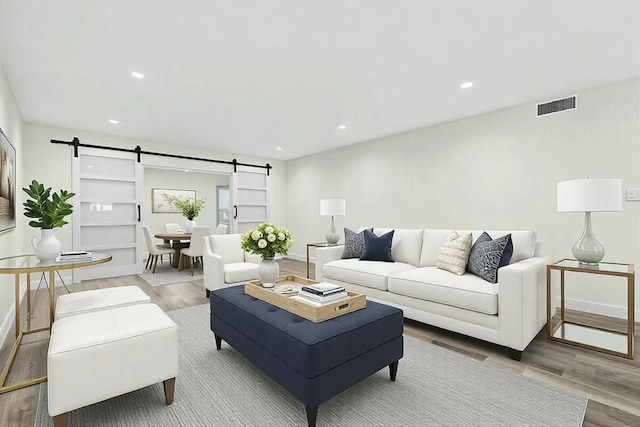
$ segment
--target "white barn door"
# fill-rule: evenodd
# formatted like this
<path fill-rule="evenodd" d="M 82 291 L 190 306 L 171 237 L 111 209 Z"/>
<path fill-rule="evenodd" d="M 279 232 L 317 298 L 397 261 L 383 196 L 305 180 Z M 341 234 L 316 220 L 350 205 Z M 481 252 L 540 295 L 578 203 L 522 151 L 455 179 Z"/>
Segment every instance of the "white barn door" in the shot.
<path fill-rule="evenodd" d="M 258 170 L 254 168 L 246 168 L 238 167 L 237 172 L 231 174 L 232 197 L 233 203 L 231 211 L 232 233 L 243 233 L 268 220 L 269 216 L 269 208 L 268 179 L 266 171 Z"/>
<path fill-rule="evenodd" d="M 77 195 L 71 199 L 74 205 L 73 220 L 73 249 L 107 253 L 114 257 L 111 262 L 93 267 L 73 270 L 73 281 L 78 282 L 82 280 L 136 274 L 142 273 L 142 248 L 141 215 L 143 167 L 137 160 L 134 153 L 79 147 L 79 156 L 73 158 L 73 191 Z"/>

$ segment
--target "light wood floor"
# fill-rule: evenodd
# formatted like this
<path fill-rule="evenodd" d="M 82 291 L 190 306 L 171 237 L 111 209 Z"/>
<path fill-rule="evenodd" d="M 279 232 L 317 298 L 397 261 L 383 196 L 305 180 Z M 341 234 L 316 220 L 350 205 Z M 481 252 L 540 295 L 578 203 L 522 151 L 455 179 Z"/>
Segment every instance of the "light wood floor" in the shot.
<path fill-rule="evenodd" d="M 409 320 L 405 320 L 405 334 L 466 355 L 479 361 L 495 365 L 538 381 L 587 396 L 589 400 L 584 426 L 640 426 L 640 356 L 636 350 L 636 360 L 629 360 L 575 347 L 547 341 L 542 331 L 526 350 L 520 362 L 511 360 L 505 349 L 495 345 Z M 76 291 L 128 285 L 138 285 L 165 311 L 208 303 L 201 280 L 173 285 L 152 287 L 137 276 L 125 276 L 114 278 L 88 281 L 70 286 L 71 292 Z M 46 374 L 46 355 L 48 343 L 48 332 L 26 335 L 8 379 L 8 384 Z M 38 385 L 0 395 L 0 426 L 33 426 L 37 401 Z M 47 324 L 48 314 L 47 291 L 41 289 L 36 298 L 36 305 L 33 311 L 31 328 Z M 280 260 L 281 274 L 296 274 L 302 276 L 306 274 L 306 263 L 292 260 Z M 13 330 L 0 351 L 0 363 L 4 365 L 12 344 Z M 638 345 L 639 324 L 636 324 L 636 349 Z"/>

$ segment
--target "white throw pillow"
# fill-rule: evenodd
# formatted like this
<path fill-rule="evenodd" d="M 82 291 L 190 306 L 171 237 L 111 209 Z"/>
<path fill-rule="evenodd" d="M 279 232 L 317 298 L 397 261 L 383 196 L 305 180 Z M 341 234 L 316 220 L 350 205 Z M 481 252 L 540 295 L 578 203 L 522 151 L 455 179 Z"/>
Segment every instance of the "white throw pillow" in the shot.
<path fill-rule="evenodd" d="M 437 258 L 436 267 L 453 273 L 459 275 L 464 275 L 472 245 L 472 234 L 466 234 L 459 236 L 457 232 L 454 231 L 448 236 L 446 241 L 442 246 L 439 254 Z"/>

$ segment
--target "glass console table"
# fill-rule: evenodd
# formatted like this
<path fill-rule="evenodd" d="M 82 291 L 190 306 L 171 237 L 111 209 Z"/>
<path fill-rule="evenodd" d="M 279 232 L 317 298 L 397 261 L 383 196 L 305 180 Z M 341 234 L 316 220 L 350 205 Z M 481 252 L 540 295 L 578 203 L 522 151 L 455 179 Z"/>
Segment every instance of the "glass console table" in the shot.
<path fill-rule="evenodd" d="M 556 263 L 547 266 L 547 336 L 549 340 L 561 342 L 631 359 L 634 359 L 634 288 L 635 276 L 633 264 L 624 264 L 601 262 L 598 266 L 590 267 L 580 265 L 576 260 L 564 259 Z M 626 333 L 621 331 L 604 327 L 588 325 L 580 322 L 567 320 L 567 316 L 565 304 L 565 272 L 571 272 L 592 275 L 602 275 L 626 279 L 627 291 L 627 310 Z M 555 269 L 560 272 L 560 307 L 559 318 L 556 317 L 556 306 L 552 303 L 553 296 L 551 291 L 552 273 Z"/>
<path fill-rule="evenodd" d="M 4 385 L 24 335 L 49 330 L 53 322 L 55 303 L 55 273 L 59 271 L 85 267 L 106 263 L 113 258 L 107 254 L 94 252 L 90 259 L 75 260 L 56 262 L 57 261 L 42 262 L 33 255 L 23 255 L 4 258 L 0 258 L 0 274 L 13 274 L 15 278 L 14 283 L 15 327 L 15 341 L 0 377 L 0 394 L 46 381 L 46 376 L 37 378 L 11 385 Z M 33 329 L 26 329 L 30 326 L 31 302 L 30 292 L 31 288 L 31 273 L 48 273 L 49 278 L 49 326 Z M 26 321 L 23 326 L 22 322 L 20 304 L 20 290 L 21 286 L 20 279 L 21 274 L 26 274 Z"/>

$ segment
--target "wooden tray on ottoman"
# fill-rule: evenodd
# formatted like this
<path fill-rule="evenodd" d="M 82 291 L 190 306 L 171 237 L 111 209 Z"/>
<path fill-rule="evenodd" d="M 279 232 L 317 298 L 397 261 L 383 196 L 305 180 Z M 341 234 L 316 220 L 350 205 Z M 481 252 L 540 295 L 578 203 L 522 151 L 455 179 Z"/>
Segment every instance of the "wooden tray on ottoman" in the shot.
<path fill-rule="evenodd" d="M 245 293 L 249 295 L 316 323 L 324 321 L 346 314 L 365 308 L 366 308 L 366 295 L 348 291 L 348 297 L 337 301 L 319 306 L 293 298 L 296 294 L 280 294 L 273 291 L 274 288 L 263 288 L 259 279 L 245 283 Z M 306 285 L 320 283 L 315 281 L 292 275 L 278 277 L 275 284 L 276 286 L 289 284 L 300 287 Z"/>

